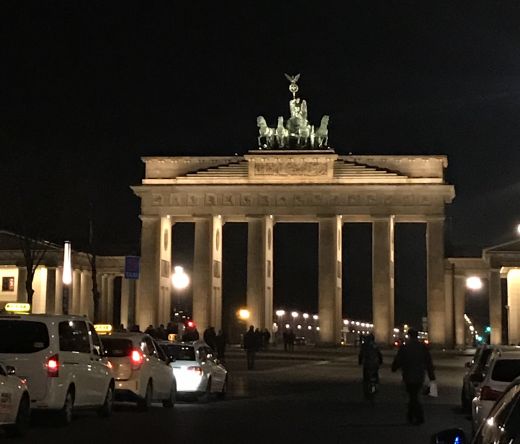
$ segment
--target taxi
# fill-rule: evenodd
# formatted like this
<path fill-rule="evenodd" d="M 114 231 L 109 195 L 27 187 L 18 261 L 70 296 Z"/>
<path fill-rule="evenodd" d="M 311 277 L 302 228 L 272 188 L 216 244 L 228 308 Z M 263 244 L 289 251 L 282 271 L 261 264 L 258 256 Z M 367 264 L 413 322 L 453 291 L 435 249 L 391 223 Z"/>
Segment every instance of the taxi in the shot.
<path fill-rule="evenodd" d="M 180 396 L 198 396 L 207 401 L 213 394 L 220 398 L 225 398 L 228 384 L 228 372 L 219 360 L 215 357 L 214 352 L 203 340 L 185 342 L 158 341 L 159 346 L 168 357 L 177 381 L 177 391 Z"/>
<path fill-rule="evenodd" d="M 25 382 L 15 375 L 14 368 L 6 366 L 0 363 L 0 426 L 4 428 L 7 434 L 12 436 L 23 435 L 29 424 L 30 416 L 30 397 Z"/>
<path fill-rule="evenodd" d="M 168 359 L 149 334 L 135 332 L 114 332 L 106 326 L 101 327 L 96 325 L 96 330 L 101 333 L 100 338 L 103 345 L 105 355 L 111 364 L 115 380 L 115 401 L 135 402 L 139 410 L 144 411 L 148 410 L 153 402 L 161 402 L 164 408 L 173 408 L 176 400 L 177 388 L 176 380 Z"/>

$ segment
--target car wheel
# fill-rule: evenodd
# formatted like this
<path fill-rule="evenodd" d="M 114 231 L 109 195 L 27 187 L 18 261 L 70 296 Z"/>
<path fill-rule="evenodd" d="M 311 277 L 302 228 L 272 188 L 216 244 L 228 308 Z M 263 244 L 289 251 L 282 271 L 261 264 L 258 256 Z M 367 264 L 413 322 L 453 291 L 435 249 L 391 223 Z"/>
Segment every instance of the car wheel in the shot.
<path fill-rule="evenodd" d="M 172 389 L 171 387 L 170 395 L 168 399 L 163 400 L 162 405 L 163 403 L 163 407 L 168 408 L 173 408 L 175 404 L 176 398 L 176 388 L 175 384 L 172 384 Z"/>
<path fill-rule="evenodd" d="M 30 423 L 30 402 L 28 396 L 24 395 L 20 401 L 15 424 L 6 427 L 6 433 L 9 437 L 22 436 L 24 435 L 28 428 Z"/>
<path fill-rule="evenodd" d="M 225 398 L 227 394 L 227 390 L 228 380 L 227 375 L 226 377 L 221 390 L 217 395 L 219 399 L 223 399 Z"/>
<path fill-rule="evenodd" d="M 152 402 L 153 390 L 152 382 L 150 380 L 147 385 L 144 397 L 137 402 L 138 409 L 141 411 L 147 411 L 150 407 Z"/>
<path fill-rule="evenodd" d="M 112 385 L 110 385 L 107 390 L 107 391 L 103 405 L 99 408 L 97 412 L 98 416 L 103 417 L 110 417 L 112 413 L 114 397 L 114 389 Z"/>
<path fill-rule="evenodd" d="M 62 425 L 69 425 L 72 421 L 74 402 L 74 396 L 72 390 L 69 388 L 66 395 L 63 407 L 58 412 L 57 418 L 59 423 Z"/>

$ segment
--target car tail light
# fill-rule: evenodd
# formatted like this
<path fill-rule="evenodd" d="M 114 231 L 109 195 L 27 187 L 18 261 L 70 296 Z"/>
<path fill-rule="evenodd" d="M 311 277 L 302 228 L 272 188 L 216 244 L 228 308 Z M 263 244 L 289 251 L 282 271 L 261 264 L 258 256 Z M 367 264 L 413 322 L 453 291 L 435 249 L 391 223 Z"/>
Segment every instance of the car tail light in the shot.
<path fill-rule="evenodd" d="M 46 365 L 47 369 L 47 376 L 50 377 L 58 377 L 59 375 L 59 368 L 60 366 L 58 354 L 57 354 L 48 358 Z"/>
<path fill-rule="evenodd" d="M 192 371 L 198 373 L 200 377 L 201 375 L 202 377 L 203 372 L 202 368 L 199 366 L 191 366 L 187 368 L 188 371 Z"/>
<path fill-rule="evenodd" d="M 495 401 L 502 395 L 502 391 L 497 391 L 492 389 L 488 386 L 485 386 L 481 388 L 480 399 L 486 401 Z"/>
<path fill-rule="evenodd" d="M 142 354 L 140 350 L 134 348 L 131 352 L 130 357 L 132 365 L 132 368 L 135 370 L 139 369 L 142 364 L 144 359 Z"/>

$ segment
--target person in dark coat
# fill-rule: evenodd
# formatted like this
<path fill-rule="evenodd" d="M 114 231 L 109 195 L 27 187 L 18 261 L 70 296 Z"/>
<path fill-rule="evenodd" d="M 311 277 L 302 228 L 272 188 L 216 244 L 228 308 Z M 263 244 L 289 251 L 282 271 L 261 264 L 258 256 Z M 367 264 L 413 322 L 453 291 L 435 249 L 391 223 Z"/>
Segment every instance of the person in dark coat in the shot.
<path fill-rule="evenodd" d="M 227 340 L 226 336 L 221 329 L 219 332 L 216 336 L 215 338 L 216 344 L 217 357 L 219 360 L 224 361 L 225 357 L 225 351 Z"/>
<path fill-rule="evenodd" d="M 203 338 L 206 343 L 215 351 L 216 351 L 216 335 L 215 328 L 211 326 L 210 326 L 204 331 L 203 336 Z"/>
<path fill-rule="evenodd" d="M 258 349 L 258 341 L 257 336 L 255 333 L 254 326 L 251 325 L 246 333 L 243 338 L 244 348 L 246 351 L 247 362 L 247 366 L 248 370 L 254 369 L 255 360 L 255 356 Z"/>
<path fill-rule="evenodd" d="M 421 404 L 419 400 L 419 396 L 425 380 L 425 373 L 427 372 L 430 381 L 435 381 L 435 376 L 433 364 L 430 352 L 426 346 L 418 341 L 418 335 L 417 331 L 413 329 L 408 329 L 408 340 L 405 345 L 401 346 L 392 364 L 392 372 L 402 369 L 402 376 L 409 398 L 407 417 L 409 423 L 417 425 L 424 423 L 424 412 Z"/>
<path fill-rule="evenodd" d="M 268 348 L 271 335 L 267 328 L 264 328 L 263 333 L 262 331 L 263 341 L 263 348 L 266 349 Z"/>
<path fill-rule="evenodd" d="M 382 354 L 378 346 L 376 345 L 373 334 L 369 334 L 365 338 L 358 357 L 358 364 L 363 366 L 363 391 L 366 399 L 370 397 L 369 388 L 371 379 L 374 379 L 378 384 L 379 380 L 379 369 L 383 362 Z"/>

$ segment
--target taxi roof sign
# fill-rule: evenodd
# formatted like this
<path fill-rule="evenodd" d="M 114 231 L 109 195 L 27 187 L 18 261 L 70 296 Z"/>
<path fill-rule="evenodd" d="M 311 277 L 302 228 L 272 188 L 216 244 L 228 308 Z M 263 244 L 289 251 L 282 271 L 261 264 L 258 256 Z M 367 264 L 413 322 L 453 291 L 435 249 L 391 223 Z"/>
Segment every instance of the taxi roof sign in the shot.
<path fill-rule="evenodd" d="M 31 305 L 29 303 L 11 302 L 6 304 L 4 308 L 6 312 L 15 313 L 30 313 L 31 309 Z"/>
<path fill-rule="evenodd" d="M 112 325 L 108 324 L 95 324 L 94 327 L 95 331 L 98 333 L 104 334 L 111 333 L 113 328 Z"/>

